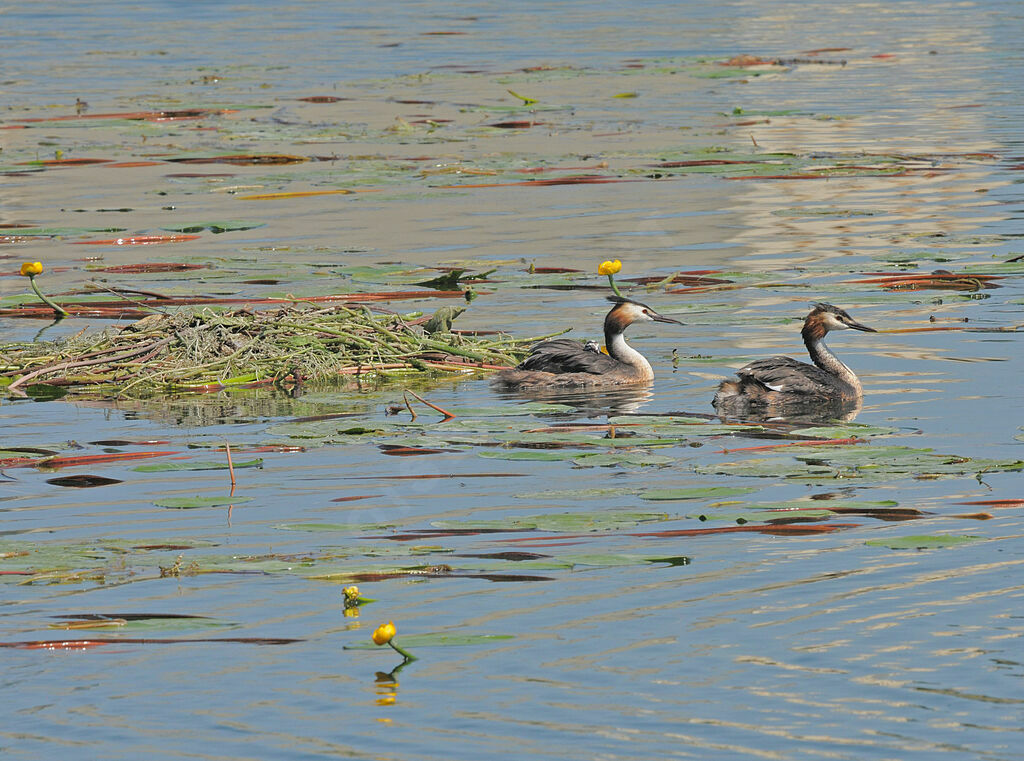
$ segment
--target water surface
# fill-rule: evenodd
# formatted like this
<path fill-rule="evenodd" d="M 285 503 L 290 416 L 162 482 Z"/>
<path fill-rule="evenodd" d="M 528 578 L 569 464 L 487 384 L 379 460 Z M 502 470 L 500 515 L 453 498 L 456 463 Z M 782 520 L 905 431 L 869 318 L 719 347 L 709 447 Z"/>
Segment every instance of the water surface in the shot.
<path fill-rule="evenodd" d="M 621 258 L 624 278 L 711 269 L 736 288 L 633 293 L 686 323 L 630 332 L 658 373 L 652 389 L 631 399 L 561 399 L 567 407 L 528 406 L 475 376 L 414 387 L 457 417 L 390 415 L 404 384 L 315 389 L 295 401 L 266 389 L 156 402 L 2 400 L 4 445 L 86 454 L 148 450 L 177 452 L 151 462 L 221 461 L 227 439 L 238 461 L 262 457 L 263 467 L 240 469 L 232 506 L 172 510 L 156 503 L 230 492 L 225 471 L 142 472 L 144 460 L 48 470 L 9 467 L 1 489 L 0 571 L 51 570 L 50 576 L 3 575 L 1 640 L 287 638 L 294 643 L 126 642 L 85 649 L 6 649 L 0 747 L 9 757 L 206 758 L 602 758 L 1021 759 L 1020 534 L 1021 392 L 1021 267 L 1002 264 L 1020 255 L 1021 9 L 1009 3 L 772 4 L 470 4 L 453 11 L 431 4 L 37 3 L 4 10 L 2 223 L 63 231 L 2 244 L 4 302 L 22 295 L 21 260 L 46 262 L 41 285 L 56 295 L 96 282 L 175 294 L 306 295 L 396 287 L 381 262 L 497 271 L 458 324 L 535 335 L 575 325 L 574 336 L 598 338 L 604 291 L 539 286 L 604 286 L 596 274 L 530 279 L 528 265 L 594 270 L 602 259 Z M 831 345 L 863 378 L 867 395 L 854 423 L 874 429 L 869 442 L 820 453 L 823 471 L 785 450 L 730 451 L 779 441 L 696 428 L 630 449 L 596 435 L 562 448 L 537 448 L 538 428 L 673 412 L 704 425 L 716 384 L 747 360 L 780 352 L 800 357 L 799 321 L 815 300 L 835 302 L 881 334 L 838 334 Z M 410 646 L 420 659 L 391 676 L 400 659 L 393 651 L 352 649 L 390 618 L 404 635 L 514 635 L 460 646 Z M 83 246 L 78 242 L 234 219 L 264 225 L 166 246 Z M 992 288 L 893 290 L 865 281 L 879 274 L 938 270 L 1001 275 Z M 129 120 L 19 121 L 74 114 L 78 98 L 88 114 L 223 107 L 235 113 L 170 123 Z M 782 173 L 820 172 L 822 179 L 752 179 L 746 166 L 669 169 L 664 161 L 771 156 Z M 859 469 L 843 456 L 878 446 L 934 450 L 943 466 L 893 471 L 896 454 Z M 50 624 L 87 614 L 209 617 L 96 630 L 54 630 Z M 101 322 L 3 319 L 3 341 L 55 338 Z M 331 158 L 288 165 L 174 164 L 169 159 L 246 153 Z M 146 261 L 208 263 L 199 274 L 105 275 L 88 268 Z M 442 188 L 576 173 L 637 180 L 602 184 Z M 791 505 L 857 507 L 774 528 L 751 512 Z M 123 483 L 84 490 L 54 486 L 48 478 L 98 473 Z M 152 164 L 129 167 L 30 165 L 60 155 Z M 943 549 L 888 548 L 906 536 L 973 538 Z M 355 578 L 373 603 L 346 617 L 340 589 Z M 741 54 L 785 61 L 736 73 L 719 64 Z M 380 446 L 398 443 L 453 451 L 410 457 L 386 456 Z M 361 191 L 248 201 L 247 195 L 330 190 Z M 658 502 L 644 493 L 692 489 L 692 498 Z M 393 302 L 393 309 L 432 311 L 440 301 Z M 517 532 L 430 534 L 443 529 L 515 528 Z M 494 454 L 534 452 L 564 459 L 499 459 Z M 520 129 L 487 126 L 516 119 L 545 122 Z M 328 423 L 294 423 L 295 418 L 344 413 Z M 540 101 L 531 112 L 508 89 Z M 539 176 L 515 170 L 575 166 Z"/>

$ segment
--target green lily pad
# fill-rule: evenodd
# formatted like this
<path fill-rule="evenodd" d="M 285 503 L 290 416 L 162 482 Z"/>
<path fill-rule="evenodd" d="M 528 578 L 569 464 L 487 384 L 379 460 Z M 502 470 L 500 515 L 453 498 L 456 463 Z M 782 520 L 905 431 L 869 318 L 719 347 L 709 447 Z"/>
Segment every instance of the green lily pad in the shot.
<path fill-rule="evenodd" d="M 796 437 L 831 439 L 864 438 L 898 434 L 899 429 L 890 427 L 850 424 L 831 426 L 819 426 L 792 430 L 789 435 Z"/>
<path fill-rule="evenodd" d="M 984 537 L 967 535 L 911 535 L 886 539 L 877 539 L 867 540 L 865 544 L 871 546 L 878 546 L 896 550 L 905 549 L 930 549 L 951 547 L 984 539 Z"/>
<path fill-rule="evenodd" d="M 570 451 L 524 450 L 497 449 L 499 450 L 488 450 L 476 453 L 481 457 L 493 459 L 516 461 L 556 461 L 573 459 L 581 456 L 579 452 Z"/>
<path fill-rule="evenodd" d="M 142 616 L 128 615 L 124 617 L 114 614 L 104 615 L 77 615 L 67 616 L 65 622 L 51 624 L 49 628 L 58 629 L 89 630 L 94 629 L 121 633 L 128 632 L 153 632 L 184 631 L 200 629 L 236 628 L 240 624 L 201 616 L 178 615 L 160 616 Z M 111 623 L 120 620 L 115 625 Z M 63 624 L 73 624 L 68 626 Z"/>
<path fill-rule="evenodd" d="M 1024 461 L 968 458 L 956 455 L 937 454 L 930 449 L 918 449 L 896 446 L 873 446 L 837 447 L 808 445 L 786 448 L 791 457 L 781 456 L 754 458 L 716 464 L 697 466 L 695 472 L 703 474 L 767 477 L 805 481 L 813 483 L 841 479 L 868 481 L 882 481 L 906 478 L 924 479 L 954 477 L 993 472 L 1008 472 L 1024 470 Z"/>
<path fill-rule="evenodd" d="M 171 232 L 188 233 L 196 233 L 206 229 L 215 234 L 233 231 L 241 231 L 253 229 L 265 226 L 265 222 L 252 222 L 228 221 L 226 222 L 206 222 L 187 225 L 176 227 L 163 227 L 162 230 Z"/>
<path fill-rule="evenodd" d="M 160 463 L 135 466 L 132 470 L 140 472 L 198 471 L 203 470 L 226 470 L 230 468 L 227 462 L 177 462 L 173 463 Z M 239 469 L 261 467 L 263 463 L 263 458 L 233 463 L 233 469 Z"/>

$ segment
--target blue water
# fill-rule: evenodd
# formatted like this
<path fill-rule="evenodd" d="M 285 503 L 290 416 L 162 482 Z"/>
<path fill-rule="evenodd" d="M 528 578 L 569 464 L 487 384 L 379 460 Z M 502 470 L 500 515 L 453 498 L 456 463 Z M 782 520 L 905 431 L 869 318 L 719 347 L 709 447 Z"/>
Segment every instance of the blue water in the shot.
<path fill-rule="evenodd" d="M 569 461 L 486 460 L 475 445 L 428 457 L 382 457 L 384 436 L 293 452 L 263 452 L 264 468 L 239 470 L 239 494 L 254 498 L 231 509 L 166 510 L 156 500 L 226 491 L 224 471 L 141 474 L 132 461 L 49 472 L 10 468 L 0 486 L 1 552 L 84 542 L 86 578 L 0 582 L 0 641 L 136 637 L 280 637 L 300 640 L 286 645 L 223 643 L 121 644 L 82 650 L 3 649 L 0 751 L 9 758 L 564 759 L 1021 759 L 1024 535 L 1019 506 L 960 503 L 1023 498 L 1020 472 L 856 483 L 703 475 L 698 468 L 762 455 L 717 451 L 770 443 L 758 438 L 704 438 L 653 451 L 675 457 L 671 467 L 580 467 Z M 622 258 L 629 276 L 709 269 L 776 285 L 643 298 L 687 324 L 633 330 L 631 340 L 653 361 L 658 378 L 636 411 L 709 413 L 715 386 L 746 358 L 801 351 L 796 323 L 812 300 L 830 299 L 881 331 L 944 325 L 1010 329 L 1021 324 L 1022 276 L 1010 271 L 994 290 L 896 292 L 849 282 L 896 270 L 895 253 L 921 261 L 920 269 L 984 269 L 1021 254 L 1022 5 L 1015 3 L 515 3 L 431 3 L 30 3 L 3 8 L 0 21 L 2 127 L 88 102 L 88 113 L 272 103 L 279 120 L 253 110 L 252 129 L 198 138 L 179 124 L 158 133 L 96 132 L 63 123 L 3 132 L 5 164 L 39 151 L 133 159 L 183 144 L 200 149 L 419 156 L 483 166 L 503 152 L 526 151 L 549 163 L 617 163 L 634 168 L 693 143 L 874 161 L 882 154 L 917 157 L 930 174 L 748 183 L 700 173 L 669 182 L 438 193 L 416 178 L 382 195 L 252 204 L 198 182 L 164 177 L 182 169 L 59 170 L 4 178 L 0 221 L 44 226 L 111 225 L 153 234 L 167 222 L 260 217 L 266 228 L 211 237 L 175 250 L 104 250 L 104 263 L 216 259 L 219 270 L 189 279 L 137 278 L 138 287 L 257 294 L 271 291 L 239 282 L 292 268 L 288 291 L 323 290 L 317 267 L 470 260 L 512 281 L 528 263 L 592 270 L 604 258 Z M 899 430 L 875 443 L 1011 461 L 1023 457 L 1020 332 L 841 333 L 831 344 L 864 378 L 866 401 L 855 422 Z M 625 64 L 756 56 L 806 59 L 815 48 L 846 66 L 794 64 L 792 72 L 744 79 L 533 80 L 527 85 L 577 97 L 576 110 L 533 141 L 287 143 L 280 122 L 335 118 L 296 110 L 296 96 L 362 93 L 343 120 L 376 123 L 505 96 L 503 75 L 534 65 L 622 72 Z M 384 406 L 401 402 L 400 387 L 316 391 L 297 403 L 265 392 L 219 398 L 216 415 L 187 400 L 160 404 L 2 400 L 0 444 L 98 454 L 97 439 L 168 440 L 145 449 L 302 442 L 274 430 L 290 417 L 356 411 L 359 424 L 389 426 Z M 926 514 L 900 523 L 838 514 L 843 531 L 803 536 L 748 532 L 668 537 L 633 537 L 630 532 L 712 526 L 685 516 L 713 508 L 709 499 L 658 504 L 636 497 L 647 488 L 755 487 L 734 509 L 811 497 L 895 502 Z M 245 558 L 364 558 L 367 568 L 449 563 L 465 569 L 465 555 L 527 550 L 576 565 L 528 571 L 510 561 L 502 572 L 547 575 L 552 581 L 503 583 L 482 578 L 406 576 L 359 583 L 372 602 L 356 618 L 343 615 L 340 580 L 277 572 L 159 575 L 179 555 L 239 570 Z M 526 336 L 576 324 L 578 336 L 595 336 L 604 307 L 595 292 L 497 287 L 468 310 L 463 327 L 509 327 Z M 474 425 L 440 428 L 421 407 L 424 437 L 498 439 L 579 415 L 502 416 L 520 404 L 477 378 L 443 382 L 420 393 Z M 379 536 L 455 521 L 613 510 L 666 511 L 673 519 L 619 531 L 474 535 L 395 542 Z M 0 296 L 21 293 L 18 261 L 45 259 L 54 292 L 89 282 L 81 247 L 59 238 L 0 247 Z M 461 647 L 412 647 L 420 658 L 393 677 L 395 652 L 352 649 L 390 618 L 403 634 L 512 634 L 515 638 Z M 85 613 L 206 615 L 231 627 L 155 631 L 51 630 L 52 622 Z M 341 161 L 299 186 L 309 169 L 197 167 L 267 191 L 330 187 L 351 168 Z M 864 542 L 909 535 L 980 536 L 950 549 L 894 550 Z M 58 489 L 47 478 L 97 472 L 125 483 L 96 489 Z M 31 340 L 42 324 L 4 318 L 0 339 Z M 393 92 L 442 101 L 442 106 L 381 106 Z M 815 114 L 744 126 L 731 123 L 790 108 Z M 283 530 L 282 524 L 386 525 L 389 529 Z M 195 550 L 123 551 L 126 546 L 198 541 Z M 619 487 L 618 494 L 557 495 L 550 492 Z M 462 475 L 432 480 L 389 480 L 386 475 Z M 687 556 L 689 565 L 635 561 Z M 43 337 L 78 331 L 69 320 Z M 606 96 L 636 88 L 636 101 Z"/>

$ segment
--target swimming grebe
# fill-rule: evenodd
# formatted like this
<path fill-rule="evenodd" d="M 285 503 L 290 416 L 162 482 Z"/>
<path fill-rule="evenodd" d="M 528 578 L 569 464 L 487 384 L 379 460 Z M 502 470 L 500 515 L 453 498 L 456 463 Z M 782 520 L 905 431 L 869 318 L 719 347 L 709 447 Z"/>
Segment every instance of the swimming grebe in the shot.
<path fill-rule="evenodd" d="M 495 383 L 512 388 L 580 388 L 597 386 L 634 384 L 650 381 L 654 375 L 652 367 L 645 357 L 626 343 L 623 334 L 626 328 L 635 322 L 648 321 L 683 324 L 677 320 L 659 314 L 647 305 L 620 297 L 608 296 L 609 301 L 615 304 L 605 317 L 604 330 L 607 355 L 572 339 L 559 339 L 542 342 L 532 348 L 529 356 L 515 368 L 501 371 L 495 377 Z"/>
<path fill-rule="evenodd" d="M 824 343 L 824 338 L 830 330 L 852 329 L 869 332 L 878 332 L 854 320 L 843 310 L 825 303 L 817 303 L 805 319 L 801 333 L 814 366 L 783 356 L 779 356 L 753 361 L 737 371 L 738 380 L 722 381 L 713 403 L 716 408 L 734 408 L 738 406 L 762 406 L 822 402 L 845 402 L 859 400 L 862 396 L 862 386 L 855 373 L 834 355 Z"/>

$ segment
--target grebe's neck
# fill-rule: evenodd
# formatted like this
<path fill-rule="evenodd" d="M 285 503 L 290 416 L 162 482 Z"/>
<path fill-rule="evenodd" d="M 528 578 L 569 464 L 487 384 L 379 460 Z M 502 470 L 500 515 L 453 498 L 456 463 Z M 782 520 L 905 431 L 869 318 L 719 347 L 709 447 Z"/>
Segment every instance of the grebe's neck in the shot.
<path fill-rule="evenodd" d="M 861 382 L 854 372 L 837 357 L 825 344 L 823 335 L 818 335 L 812 331 L 804 330 L 802 334 L 806 348 L 814 364 L 818 367 L 834 376 L 852 388 L 856 397 L 860 398 L 863 394 Z"/>
<path fill-rule="evenodd" d="M 605 340 L 608 353 L 612 358 L 632 368 L 639 378 L 643 380 L 651 380 L 654 376 L 653 368 L 647 359 L 639 352 L 628 345 L 621 330 L 617 330 L 606 325 L 605 330 Z"/>

